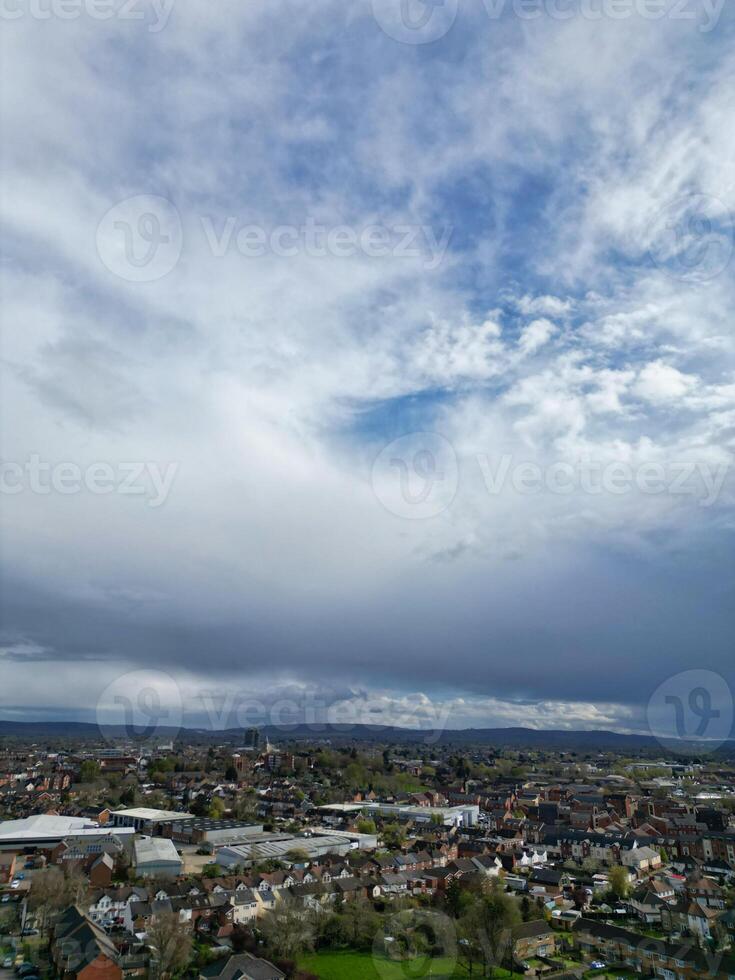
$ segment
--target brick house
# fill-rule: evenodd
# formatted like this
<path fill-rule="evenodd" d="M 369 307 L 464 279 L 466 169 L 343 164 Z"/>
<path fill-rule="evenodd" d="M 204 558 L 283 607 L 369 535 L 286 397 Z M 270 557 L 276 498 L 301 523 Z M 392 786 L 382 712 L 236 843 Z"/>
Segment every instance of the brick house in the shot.
<path fill-rule="evenodd" d="M 735 977 L 735 967 L 730 968 L 714 954 L 709 955 L 698 948 L 694 940 L 689 940 L 678 943 L 658 940 L 598 921 L 580 918 L 572 926 L 572 932 L 577 946 L 585 956 L 601 959 L 608 963 L 622 964 L 638 972 L 671 980 L 687 980 L 716 976 L 730 979 Z"/>
<path fill-rule="evenodd" d="M 14 852 L 0 852 L 0 884 L 6 884 L 10 882 L 15 875 L 17 863 L 17 854 Z"/>
<path fill-rule="evenodd" d="M 554 955 L 556 951 L 556 935 L 553 929 L 544 919 L 521 923 L 513 929 L 512 936 L 514 957 L 521 962 L 537 956 L 545 957 Z"/>

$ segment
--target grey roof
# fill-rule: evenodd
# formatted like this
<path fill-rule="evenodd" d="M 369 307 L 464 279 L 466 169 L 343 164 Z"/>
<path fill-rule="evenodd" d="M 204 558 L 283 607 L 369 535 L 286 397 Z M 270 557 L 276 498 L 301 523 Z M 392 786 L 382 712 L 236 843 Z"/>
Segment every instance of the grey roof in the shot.
<path fill-rule="evenodd" d="M 135 841 L 134 846 L 136 866 L 151 863 L 165 863 L 173 865 L 182 865 L 182 860 L 177 851 L 173 841 L 164 838 L 142 837 Z"/>
<path fill-rule="evenodd" d="M 208 980 L 251 980 L 280 980 L 286 976 L 269 961 L 255 957 L 247 952 L 211 963 L 200 969 L 200 975 Z"/>

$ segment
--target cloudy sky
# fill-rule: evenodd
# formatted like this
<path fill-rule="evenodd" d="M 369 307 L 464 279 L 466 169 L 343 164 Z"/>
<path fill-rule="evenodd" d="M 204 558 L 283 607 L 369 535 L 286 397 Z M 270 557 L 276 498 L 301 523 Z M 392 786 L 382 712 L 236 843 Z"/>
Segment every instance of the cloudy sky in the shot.
<path fill-rule="evenodd" d="M 733 10 L 717 0 L 439 0 L 253 0 L 4 0 L 2 11 L 2 605 L 0 718 L 94 720 L 123 690 L 135 699 L 143 689 L 202 725 L 243 704 L 369 705 L 400 724 L 439 713 L 449 727 L 507 725 L 645 730 L 648 702 L 669 695 L 732 714 L 735 565 L 732 462 L 735 445 Z"/>

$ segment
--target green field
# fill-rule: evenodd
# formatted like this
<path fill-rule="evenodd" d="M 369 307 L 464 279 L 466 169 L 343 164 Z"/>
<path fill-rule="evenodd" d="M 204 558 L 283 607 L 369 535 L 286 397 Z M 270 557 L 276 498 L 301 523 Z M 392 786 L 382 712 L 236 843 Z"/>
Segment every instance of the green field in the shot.
<path fill-rule="evenodd" d="M 444 980 L 466 980 L 470 976 L 463 967 L 457 965 L 450 958 L 440 958 L 429 960 L 398 962 L 382 957 L 374 957 L 368 953 L 348 951 L 327 951 L 305 955 L 299 959 L 299 967 L 312 973 L 324 980 L 421 980 L 429 977 Z M 520 974 L 511 975 L 507 970 L 495 970 L 495 977 L 499 980 L 504 980 Z M 480 971 L 475 969 L 475 977 L 479 977 Z"/>

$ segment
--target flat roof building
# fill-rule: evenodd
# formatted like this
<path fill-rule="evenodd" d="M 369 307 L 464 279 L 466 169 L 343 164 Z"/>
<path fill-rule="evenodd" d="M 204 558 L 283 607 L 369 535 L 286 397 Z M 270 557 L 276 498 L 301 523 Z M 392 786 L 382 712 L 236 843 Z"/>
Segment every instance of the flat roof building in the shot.
<path fill-rule="evenodd" d="M 413 820 L 419 823 L 429 823 L 437 819 L 445 826 L 475 826 L 479 819 L 480 805 L 470 804 L 455 806 L 438 807 L 383 803 L 366 801 L 358 803 L 338 803 L 321 806 L 317 809 L 323 812 L 346 815 L 356 814 L 361 812 L 395 818 L 401 820 Z"/>
<path fill-rule="evenodd" d="M 86 818 L 40 814 L 23 819 L 0 822 L 0 850 L 20 850 L 26 848 L 36 848 L 51 849 L 63 841 L 72 842 L 76 841 L 102 839 L 114 836 L 120 839 L 124 844 L 131 839 L 135 832 L 133 828 L 101 825 Z"/>
<path fill-rule="evenodd" d="M 350 835 L 341 835 L 336 833 L 320 834 L 305 837 L 288 834 L 265 833 L 254 836 L 245 843 L 219 848 L 215 862 L 226 868 L 238 866 L 246 867 L 254 863 L 270 859 L 288 862 L 287 852 L 297 850 L 306 854 L 309 860 L 313 860 L 326 854 L 331 853 L 343 856 L 357 847 L 357 842 L 351 839 Z"/>
<path fill-rule="evenodd" d="M 133 827 L 136 831 L 149 833 L 158 834 L 165 825 L 183 821 L 196 819 L 195 815 L 181 811 L 169 811 L 160 809 L 143 807 L 137 807 L 113 811 L 110 816 L 110 822 L 115 826 Z"/>
<path fill-rule="evenodd" d="M 182 843 L 208 843 L 215 844 L 236 843 L 253 835 L 262 832 L 264 826 L 244 824 L 242 821 L 231 819 L 198 818 L 168 824 L 164 829 L 164 835 Z"/>

